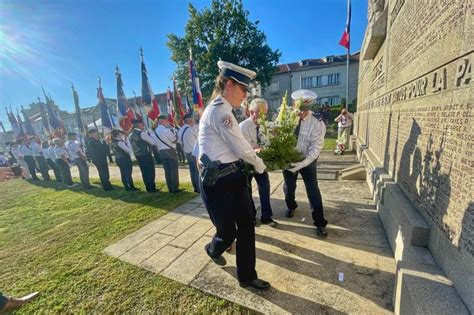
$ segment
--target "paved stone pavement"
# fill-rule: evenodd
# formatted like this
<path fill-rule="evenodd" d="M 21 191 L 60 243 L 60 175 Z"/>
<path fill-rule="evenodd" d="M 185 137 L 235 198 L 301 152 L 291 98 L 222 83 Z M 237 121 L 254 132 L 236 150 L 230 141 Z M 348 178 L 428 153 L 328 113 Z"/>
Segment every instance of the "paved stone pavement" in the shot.
<path fill-rule="evenodd" d="M 235 252 L 223 254 L 229 263 L 224 267 L 217 266 L 208 258 L 203 248 L 215 232 L 199 196 L 106 248 L 105 253 L 153 272 L 263 313 L 330 314 L 343 313 L 376 314 L 392 312 L 392 300 L 395 277 L 395 263 L 366 183 L 362 181 L 319 180 L 319 185 L 322 193 L 329 235 L 326 239 L 317 239 L 311 220 L 310 208 L 306 198 L 303 182 L 299 181 L 296 195 L 299 206 L 294 218 L 290 219 L 284 217 L 285 207 L 281 172 L 270 172 L 274 218 L 280 224 L 275 228 L 260 226 L 256 228 L 257 270 L 260 277 L 271 282 L 272 288 L 264 293 L 240 288 L 236 279 Z M 328 155 L 320 159 L 321 174 L 355 162 L 355 156 L 339 157 Z M 254 184 L 254 199 L 258 207 L 258 195 Z M 189 175 L 183 174 L 182 181 L 189 181 Z M 180 174 L 188 172 L 180 169 Z"/>

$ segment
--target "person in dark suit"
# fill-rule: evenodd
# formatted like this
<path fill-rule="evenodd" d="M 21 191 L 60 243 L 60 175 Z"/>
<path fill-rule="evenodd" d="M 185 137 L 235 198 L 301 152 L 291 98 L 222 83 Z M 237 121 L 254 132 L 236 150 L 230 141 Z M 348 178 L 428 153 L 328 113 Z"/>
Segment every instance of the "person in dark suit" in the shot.
<path fill-rule="evenodd" d="M 132 146 L 133 152 L 139 165 L 142 175 L 143 180 L 146 187 L 146 191 L 150 193 L 158 192 L 155 182 L 155 172 L 154 161 L 152 155 L 152 151 L 151 147 L 155 145 L 153 140 L 147 133 L 144 127 L 143 121 L 139 119 L 133 119 L 132 122 L 134 127 L 129 136 L 129 139 Z"/>
<path fill-rule="evenodd" d="M 124 132 L 120 130 L 116 129 L 111 131 L 111 138 L 110 145 L 115 157 L 116 162 L 120 170 L 122 182 L 126 191 L 136 191 L 139 189 L 135 188 L 132 176 L 133 166 L 131 158 L 132 148 L 129 142 L 125 138 Z"/>
<path fill-rule="evenodd" d="M 98 171 L 100 180 L 104 190 L 107 191 L 114 190 L 110 182 L 110 176 L 108 166 L 108 146 L 106 142 L 99 139 L 99 134 L 97 129 L 93 128 L 88 131 L 88 138 L 87 144 L 91 157 L 93 163 L 96 167 Z"/>

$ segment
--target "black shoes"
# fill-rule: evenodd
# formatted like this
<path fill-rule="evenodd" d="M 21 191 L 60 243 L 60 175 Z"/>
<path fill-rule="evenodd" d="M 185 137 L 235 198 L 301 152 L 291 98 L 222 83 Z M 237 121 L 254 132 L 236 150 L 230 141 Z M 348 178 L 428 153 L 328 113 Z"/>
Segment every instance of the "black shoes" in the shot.
<path fill-rule="evenodd" d="M 316 234 L 321 237 L 327 237 L 328 234 L 325 227 L 316 227 Z"/>
<path fill-rule="evenodd" d="M 210 255 L 208 250 L 209 246 L 209 244 L 208 243 L 205 247 L 205 250 L 207 254 L 213 261 L 215 263 L 220 266 L 225 266 L 226 264 L 226 259 L 221 255 L 214 257 Z"/>
<path fill-rule="evenodd" d="M 259 279 L 254 279 L 256 280 L 241 282 L 239 282 L 241 288 L 253 288 L 259 290 L 268 290 L 271 286 L 269 282 Z"/>
<path fill-rule="evenodd" d="M 292 218 L 294 215 L 294 213 L 296 209 L 288 209 L 285 214 L 286 217 L 288 218 Z"/>
<path fill-rule="evenodd" d="M 268 219 L 261 219 L 261 224 L 266 225 L 271 227 L 275 227 L 279 224 L 271 218 Z"/>

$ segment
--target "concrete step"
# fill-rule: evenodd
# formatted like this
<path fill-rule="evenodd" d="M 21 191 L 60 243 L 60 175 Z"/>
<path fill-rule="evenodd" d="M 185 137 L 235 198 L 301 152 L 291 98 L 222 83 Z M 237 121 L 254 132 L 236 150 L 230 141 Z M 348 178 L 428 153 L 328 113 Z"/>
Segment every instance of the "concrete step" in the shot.
<path fill-rule="evenodd" d="M 347 167 L 338 172 L 338 179 L 345 180 L 366 180 L 366 171 L 364 166 L 359 164 L 358 164 Z"/>

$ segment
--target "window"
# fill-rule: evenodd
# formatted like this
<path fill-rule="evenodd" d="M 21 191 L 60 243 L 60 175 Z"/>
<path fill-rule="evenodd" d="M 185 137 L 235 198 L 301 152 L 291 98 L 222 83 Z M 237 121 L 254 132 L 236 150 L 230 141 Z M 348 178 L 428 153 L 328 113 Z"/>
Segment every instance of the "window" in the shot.
<path fill-rule="evenodd" d="M 302 77 L 302 80 L 301 85 L 302 83 L 302 88 L 309 88 L 313 87 L 313 77 Z"/>
<path fill-rule="evenodd" d="M 324 105 L 335 106 L 340 105 L 340 100 L 339 96 L 330 96 L 326 97 L 318 98 L 316 102 L 319 105 Z"/>
<path fill-rule="evenodd" d="M 340 74 L 338 73 L 334 73 L 336 74 L 329 74 L 327 77 L 327 84 L 330 85 L 335 85 L 340 84 Z"/>
<path fill-rule="evenodd" d="M 272 93 L 278 93 L 279 91 L 279 81 L 275 81 L 277 82 L 272 82 L 269 87 L 269 92 Z"/>
<path fill-rule="evenodd" d="M 316 79 L 316 86 L 320 86 L 323 85 L 322 81 L 323 83 L 322 77 L 324 76 L 317 76 Z"/>

